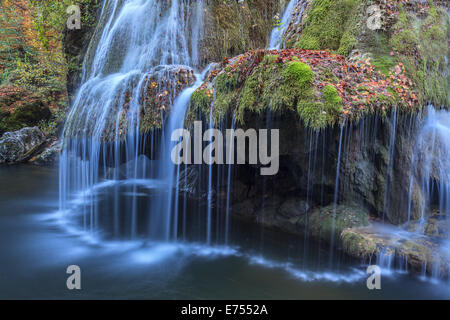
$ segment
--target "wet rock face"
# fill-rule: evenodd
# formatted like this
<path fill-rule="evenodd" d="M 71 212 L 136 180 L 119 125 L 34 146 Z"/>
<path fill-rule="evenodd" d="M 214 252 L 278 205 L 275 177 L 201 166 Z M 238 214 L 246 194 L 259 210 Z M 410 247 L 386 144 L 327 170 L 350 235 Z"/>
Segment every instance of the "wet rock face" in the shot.
<path fill-rule="evenodd" d="M 156 68 L 155 73 L 148 78 L 147 85 L 143 90 L 143 105 L 141 113 L 141 120 L 142 124 L 141 129 L 142 132 L 147 132 L 154 128 L 160 128 L 164 119 L 161 119 L 161 114 L 169 114 L 174 101 L 179 94 L 185 89 L 193 85 L 196 79 L 193 69 L 185 66 L 160 66 Z"/>
<path fill-rule="evenodd" d="M 45 136 L 41 130 L 37 127 L 27 127 L 18 131 L 5 133 L 0 139 L 0 164 L 5 163 L 9 164 L 22 162 L 27 160 L 36 152 L 37 152 L 46 140 Z"/>
<path fill-rule="evenodd" d="M 204 33 L 200 50 L 201 64 L 206 65 L 211 62 L 220 62 L 226 57 L 232 57 L 252 49 L 263 48 L 267 46 L 271 31 L 274 26 L 275 21 L 274 16 L 279 15 L 281 10 L 280 1 L 276 0 L 249 0 L 244 2 L 234 1 L 211 0 L 204 2 Z"/>
<path fill-rule="evenodd" d="M 238 171 L 237 178 L 252 192 L 262 198 L 263 191 L 257 186 L 266 185 L 266 193 L 284 198 L 288 195 L 292 194 L 306 201 L 310 208 L 332 204 L 335 196 L 337 166 L 339 155 L 339 143 L 341 139 L 341 148 L 337 199 L 338 203 L 357 203 L 368 210 L 372 214 L 394 224 L 400 224 L 408 221 L 408 208 L 411 220 L 420 218 L 423 201 L 419 186 L 415 183 L 410 186 L 411 163 L 415 134 L 420 124 L 420 117 L 399 114 L 395 122 L 395 133 L 393 125 L 393 116 L 382 120 L 376 116 L 366 116 L 356 123 L 347 124 L 341 129 L 337 126 L 318 131 L 307 128 L 295 119 L 292 113 L 259 115 L 246 112 L 244 128 L 267 128 L 269 120 L 271 128 L 280 130 L 280 170 L 277 175 L 270 177 L 261 177 L 256 170 L 251 171 L 248 167 Z M 248 194 L 238 190 L 236 202 L 243 201 L 242 194 Z M 409 200 L 410 187 L 412 192 Z"/>

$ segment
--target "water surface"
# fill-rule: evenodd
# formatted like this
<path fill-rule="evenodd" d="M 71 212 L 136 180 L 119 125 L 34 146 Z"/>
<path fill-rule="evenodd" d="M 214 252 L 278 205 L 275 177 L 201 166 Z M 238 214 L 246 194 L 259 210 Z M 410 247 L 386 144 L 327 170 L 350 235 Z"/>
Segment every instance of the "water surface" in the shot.
<path fill-rule="evenodd" d="M 99 241 L 82 232 L 76 232 L 65 226 L 58 210 L 58 170 L 29 166 L 2 166 L 0 172 L 0 298 L 7 299 L 362 299 L 399 299 L 450 298 L 450 285 L 445 282 L 437 282 L 410 275 L 397 273 L 382 276 L 382 290 L 371 291 L 366 288 L 366 266 L 357 261 L 347 259 L 337 252 L 336 264 L 331 271 L 324 267 L 328 261 L 328 246 L 321 248 L 316 245 L 309 246 L 306 254 L 302 241 L 297 237 L 284 235 L 279 231 L 267 230 L 233 221 L 230 246 L 208 246 L 199 243 L 182 241 L 166 243 L 158 242 L 117 240 Z M 66 268 L 73 264 L 80 266 L 82 274 L 81 290 L 68 290 L 66 286 Z"/>

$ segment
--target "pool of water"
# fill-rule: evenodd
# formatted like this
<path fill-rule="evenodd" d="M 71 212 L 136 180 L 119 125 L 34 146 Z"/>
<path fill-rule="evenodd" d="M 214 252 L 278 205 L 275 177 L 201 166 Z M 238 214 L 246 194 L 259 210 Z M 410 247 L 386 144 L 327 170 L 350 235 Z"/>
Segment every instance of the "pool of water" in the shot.
<path fill-rule="evenodd" d="M 445 281 L 436 281 L 398 272 L 381 274 L 381 290 L 367 290 L 367 265 L 347 258 L 337 251 L 332 269 L 328 268 L 328 246 L 309 243 L 305 245 L 302 239 L 273 230 L 262 230 L 255 226 L 233 221 L 230 245 L 208 246 L 199 242 L 182 241 L 169 243 L 140 240 L 115 240 L 101 241 L 78 229 L 73 229 L 65 223 L 64 214 L 58 212 L 58 170 L 27 166 L 1 166 L 0 174 L 0 298 L 5 299 L 428 299 L 450 299 L 450 284 Z M 66 286 L 67 275 L 66 270 L 69 265 L 78 265 L 81 269 L 81 290 L 68 290 Z"/>

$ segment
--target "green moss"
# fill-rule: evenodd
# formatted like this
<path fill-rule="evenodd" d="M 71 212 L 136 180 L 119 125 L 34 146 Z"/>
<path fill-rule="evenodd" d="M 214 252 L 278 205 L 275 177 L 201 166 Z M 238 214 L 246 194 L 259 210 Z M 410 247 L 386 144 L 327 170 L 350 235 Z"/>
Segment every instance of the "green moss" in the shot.
<path fill-rule="evenodd" d="M 39 125 L 41 121 L 45 121 L 49 120 L 51 116 L 51 112 L 48 106 L 43 102 L 43 98 L 22 88 L 7 86 L 0 86 L 0 135 L 5 132 L 18 130 L 24 127 Z"/>
<path fill-rule="evenodd" d="M 341 38 L 340 46 L 337 52 L 342 55 L 345 56 L 349 55 L 352 50 L 354 49 L 357 44 L 357 40 L 353 34 L 349 32 L 345 32 Z"/>
<path fill-rule="evenodd" d="M 362 258 L 371 256 L 376 250 L 376 243 L 370 239 L 365 237 L 359 233 L 347 230 L 342 233 L 342 246 L 345 252 L 355 257 L 360 257 Z"/>
<path fill-rule="evenodd" d="M 336 123 L 342 111 L 343 103 L 335 87 L 331 85 L 324 87 L 321 92 L 317 92 L 314 81 L 316 77 L 310 66 L 295 59 L 283 63 L 276 55 L 268 55 L 263 58 L 261 62 L 248 71 L 248 65 L 242 68 L 247 71 L 246 78 L 240 78 L 241 70 L 237 70 L 220 73 L 213 82 L 215 93 L 215 99 L 211 102 L 209 93 L 210 87 L 203 87 L 197 90 L 191 99 L 191 112 L 200 109 L 204 116 L 208 116 L 212 105 L 215 121 L 220 121 L 229 110 L 235 114 L 237 123 L 244 124 L 246 112 L 260 114 L 268 108 L 273 112 L 279 112 L 296 111 L 305 124 L 316 129 Z M 333 76 L 328 74 L 329 78 Z"/>
<path fill-rule="evenodd" d="M 256 72 L 246 80 L 245 84 L 240 101 L 240 110 L 246 109 L 253 110 L 259 102 L 260 89 L 261 87 L 259 78 L 260 74 L 259 72 Z M 242 119 L 240 112 L 238 115 L 238 119 Z"/>
<path fill-rule="evenodd" d="M 342 100 L 338 93 L 336 88 L 335 87 L 331 85 L 326 85 L 322 90 L 322 94 L 325 101 L 325 104 L 327 104 L 331 106 L 338 111 L 340 111 L 341 110 L 340 105 L 342 105 Z"/>
<path fill-rule="evenodd" d="M 407 54 L 412 52 L 416 47 L 419 40 L 416 34 L 413 30 L 405 29 L 403 29 L 403 30 L 393 36 L 391 40 L 391 44 L 393 49 L 400 53 Z"/>
<path fill-rule="evenodd" d="M 325 127 L 328 123 L 329 118 L 324 109 L 324 104 L 320 102 L 315 102 L 306 100 L 302 100 L 298 102 L 297 111 L 300 117 L 304 122 L 308 126 L 313 127 L 311 128 L 317 129 Z"/>
<path fill-rule="evenodd" d="M 315 50 L 324 49 L 338 50 L 347 55 L 356 43 L 354 36 L 349 32 L 345 32 L 347 28 L 348 23 L 352 18 L 361 0 L 313 0 L 306 19 L 305 27 L 295 47 L 299 48 Z M 353 28 L 355 26 L 348 26 Z"/>
<path fill-rule="evenodd" d="M 20 107 L 15 110 L 14 113 L 10 114 L 6 112 L 0 112 L 0 134 L 9 131 L 15 131 L 20 129 L 24 127 L 33 126 L 39 125 L 41 121 L 47 121 L 50 119 L 51 115 L 50 109 L 39 101 L 35 101 L 33 102 L 27 103 Z"/>
<path fill-rule="evenodd" d="M 285 79 L 286 80 L 301 88 L 306 88 L 312 85 L 314 78 L 314 74 L 311 69 L 307 64 L 300 62 L 292 62 L 284 69 L 282 74 Z"/>
<path fill-rule="evenodd" d="M 303 34 L 300 39 L 295 45 L 296 48 L 306 49 L 313 50 L 319 50 L 323 47 L 319 38 L 316 36 L 308 34 Z"/>
<path fill-rule="evenodd" d="M 194 111 L 199 109 L 206 113 L 209 110 L 212 100 L 211 94 L 212 90 L 209 86 L 205 88 L 200 88 L 195 91 L 192 95 L 190 103 L 191 107 Z"/>
<path fill-rule="evenodd" d="M 342 100 L 335 87 L 331 85 L 327 85 L 322 90 L 322 94 L 323 102 L 319 102 L 308 100 L 300 100 L 297 106 L 297 112 L 306 125 L 317 129 L 325 127 L 325 126 L 334 124 L 337 120 L 339 115 L 342 110 Z"/>
<path fill-rule="evenodd" d="M 278 111 L 295 110 L 298 100 L 305 99 L 312 97 L 314 77 L 315 76 L 310 67 L 304 63 L 298 61 L 294 61 L 283 64 L 276 62 L 276 57 L 270 56 L 264 58 L 262 62 L 246 80 L 240 98 L 238 107 L 236 111 L 236 119 L 243 123 L 245 111 L 250 111 L 260 113 L 268 107 L 273 111 Z"/>
<path fill-rule="evenodd" d="M 378 55 L 380 56 L 375 56 L 373 60 L 371 61 L 373 66 L 379 71 L 385 75 L 388 75 L 390 71 L 394 68 L 397 63 L 397 62 L 396 58 L 389 55 Z"/>
<path fill-rule="evenodd" d="M 221 72 L 216 78 L 214 82 L 215 87 L 216 91 L 221 93 L 224 92 L 228 92 L 236 89 L 239 72 Z"/>
<path fill-rule="evenodd" d="M 399 20 L 393 28 L 394 34 L 391 40 L 392 49 L 400 53 L 399 60 L 404 64 L 407 74 L 413 81 L 415 88 L 419 92 L 421 105 L 430 102 L 438 106 L 448 105 L 448 82 L 445 75 L 446 67 L 445 57 L 447 57 L 449 52 L 448 45 L 449 25 L 447 12 L 441 8 L 437 8 L 432 6 L 428 15 L 424 20 L 402 10 L 399 15 Z"/>
<path fill-rule="evenodd" d="M 319 239 L 329 242 L 331 239 L 331 235 L 334 234 L 335 240 L 339 239 L 343 231 L 350 228 L 357 228 L 369 225 L 368 214 L 365 210 L 354 206 L 338 205 L 335 210 L 333 205 L 329 206 L 314 210 L 310 213 L 308 217 L 304 216 L 299 220 L 299 224 L 302 228 L 307 224 L 310 234 Z"/>

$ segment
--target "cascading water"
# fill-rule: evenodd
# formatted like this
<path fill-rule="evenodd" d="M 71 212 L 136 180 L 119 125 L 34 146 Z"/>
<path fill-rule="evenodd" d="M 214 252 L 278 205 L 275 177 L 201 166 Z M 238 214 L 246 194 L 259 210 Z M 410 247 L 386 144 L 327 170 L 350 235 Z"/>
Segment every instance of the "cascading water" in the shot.
<path fill-rule="evenodd" d="M 283 14 L 282 18 L 279 23 L 272 31 L 270 38 L 269 45 L 269 49 L 277 49 L 277 50 L 281 48 L 283 40 L 283 37 L 292 18 L 293 13 L 298 1 L 299 0 L 290 0 Z"/>
<path fill-rule="evenodd" d="M 112 224 L 112 235 L 117 237 L 119 233 L 132 238 L 142 234 L 158 239 L 166 240 L 176 238 L 178 217 L 173 211 L 173 193 L 175 169 L 170 160 L 170 134 L 173 129 L 182 127 L 190 97 L 202 80 L 198 74 L 194 86 L 186 90 L 175 100 L 177 92 L 163 93 L 170 96 L 171 108 L 169 118 L 164 125 L 165 106 L 160 110 L 163 128 L 159 131 L 162 136 L 158 144 L 157 130 L 153 130 L 149 147 L 146 135 L 141 133 L 142 102 L 146 99 L 148 87 L 167 84 L 168 75 L 183 73 L 192 76 L 192 68 L 198 65 L 198 43 L 202 35 L 202 1 L 191 2 L 180 0 L 164 1 L 150 0 L 104 1 L 98 27 L 91 42 L 84 62 L 82 84 L 75 99 L 64 129 L 64 148 L 60 162 L 60 208 L 67 216 L 71 216 L 94 234 L 103 232 L 99 225 Z M 148 148 L 161 156 L 159 161 L 152 160 L 143 154 Z M 114 212 L 113 222 L 105 220 L 100 211 Z M 121 217 L 123 211 L 131 212 L 131 217 Z M 141 227 L 146 223 L 137 223 L 143 219 L 147 221 L 148 228 Z M 151 217 L 142 217 L 145 212 Z M 113 186 L 113 190 L 102 191 Z"/>
<path fill-rule="evenodd" d="M 412 174 L 411 179 L 415 179 L 415 171 L 419 177 L 419 183 L 424 199 L 424 203 L 422 207 L 422 224 L 427 212 L 434 208 L 438 209 L 441 215 L 446 217 L 450 216 L 450 112 L 445 110 L 436 110 L 431 106 L 429 106 L 426 118 L 422 127 L 417 136 L 414 154 L 412 161 Z M 413 196 L 410 193 L 409 198 Z"/>

